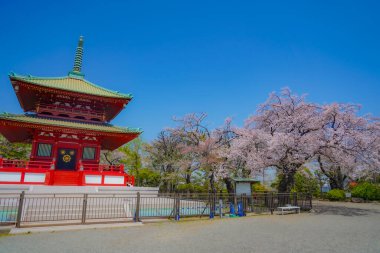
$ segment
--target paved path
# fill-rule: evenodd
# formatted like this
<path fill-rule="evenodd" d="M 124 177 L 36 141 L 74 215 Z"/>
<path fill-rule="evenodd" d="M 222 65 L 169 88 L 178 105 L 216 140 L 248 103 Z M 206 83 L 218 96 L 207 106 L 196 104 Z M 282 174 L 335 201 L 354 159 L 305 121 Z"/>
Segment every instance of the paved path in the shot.
<path fill-rule="evenodd" d="M 135 253 L 146 252 L 152 253 L 189 252 L 232 252 L 288 253 L 292 252 L 303 253 L 311 252 L 380 253 L 380 204 L 330 203 L 317 203 L 314 213 L 295 215 L 271 215 L 239 218 L 192 221 L 156 223 L 137 227 L 46 233 L 0 237 L 0 252 L 15 253 L 28 252 L 32 253 L 57 252 L 83 253 L 98 252 L 131 252 Z"/>

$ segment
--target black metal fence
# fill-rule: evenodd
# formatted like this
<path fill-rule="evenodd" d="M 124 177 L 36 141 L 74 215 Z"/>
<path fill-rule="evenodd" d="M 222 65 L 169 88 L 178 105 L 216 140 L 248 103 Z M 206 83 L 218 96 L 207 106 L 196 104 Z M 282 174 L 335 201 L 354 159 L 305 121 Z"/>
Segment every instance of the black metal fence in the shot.
<path fill-rule="evenodd" d="M 0 194 L 0 225 L 9 224 L 14 224 L 18 227 L 25 226 L 38 226 L 46 224 L 80 224 L 102 222 L 115 222 L 136 221 L 149 218 L 166 218 L 179 219 L 183 217 L 197 216 L 215 218 L 213 217 L 240 216 L 258 213 L 274 213 L 278 207 L 289 205 L 297 206 L 304 210 L 310 210 L 312 206 L 312 198 L 310 194 L 302 193 L 277 193 L 273 192 L 257 193 L 250 195 L 212 194 L 161 194 L 155 195 L 123 194 L 28 194 L 22 193 L 18 195 L 6 194 Z"/>

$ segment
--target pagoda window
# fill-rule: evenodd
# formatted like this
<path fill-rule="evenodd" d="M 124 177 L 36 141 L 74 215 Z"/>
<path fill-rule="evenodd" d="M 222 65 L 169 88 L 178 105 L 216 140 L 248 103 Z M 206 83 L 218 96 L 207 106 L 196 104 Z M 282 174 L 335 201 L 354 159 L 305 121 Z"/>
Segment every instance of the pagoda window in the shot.
<path fill-rule="evenodd" d="M 96 149 L 95 147 L 84 147 L 83 150 L 83 154 L 82 156 L 83 160 L 93 160 L 95 159 L 95 155 Z"/>
<path fill-rule="evenodd" d="M 50 157 L 51 155 L 52 148 L 52 144 L 40 143 L 38 143 L 37 156 L 42 157 Z"/>

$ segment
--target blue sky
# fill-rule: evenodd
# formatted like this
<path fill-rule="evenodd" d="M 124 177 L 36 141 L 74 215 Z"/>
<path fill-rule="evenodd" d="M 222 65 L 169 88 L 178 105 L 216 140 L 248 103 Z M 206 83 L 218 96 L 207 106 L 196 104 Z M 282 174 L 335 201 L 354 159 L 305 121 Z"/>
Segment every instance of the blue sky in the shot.
<path fill-rule="evenodd" d="M 144 130 L 143 139 L 152 140 L 161 129 L 172 125 L 172 117 L 192 112 L 206 112 L 209 116 L 207 122 L 210 127 L 220 126 L 226 117 L 232 117 L 237 125 L 242 125 L 245 118 L 255 112 L 258 104 L 264 102 L 269 93 L 287 87 L 300 94 L 307 93 L 310 101 L 322 103 L 339 102 L 359 103 L 363 106 L 362 113 L 370 113 L 379 116 L 380 104 L 380 27 L 380 1 L 101 1 L 29 1 L 1 1 L 0 2 L 0 91 L 1 96 L 0 111 L 22 113 L 7 76 L 9 72 L 39 76 L 64 76 L 72 67 L 76 44 L 80 34 L 85 37 L 83 71 L 87 79 L 106 88 L 134 94 L 134 99 L 114 121 L 116 125 L 140 127 Z"/>

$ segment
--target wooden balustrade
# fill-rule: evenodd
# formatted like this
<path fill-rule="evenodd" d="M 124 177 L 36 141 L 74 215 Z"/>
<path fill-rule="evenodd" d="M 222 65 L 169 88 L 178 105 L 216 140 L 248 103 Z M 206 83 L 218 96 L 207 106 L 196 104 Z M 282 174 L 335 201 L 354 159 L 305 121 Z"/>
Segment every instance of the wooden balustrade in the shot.
<path fill-rule="evenodd" d="M 125 186 L 134 186 L 134 177 L 124 172 L 124 165 L 87 164 L 80 161 L 78 170 L 70 171 L 54 170 L 54 161 L 37 161 L 15 160 L 0 158 L 0 184 L 24 184 L 67 185 L 74 185 L 71 181 L 74 177 L 78 185 L 102 185 Z M 61 177 L 65 177 L 63 182 Z"/>
<path fill-rule="evenodd" d="M 71 107 L 59 105 L 41 104 L 40 103 L 38 111 L 41 111 L 41 109 L 45 109 L 54 110 L 62 112 L 79 113 L 85 114 L 88 115 L 92 115 L 100 117 L 104 115 L 104 113 L 103 112 L 92 109 L 88 109 L 83 107 Z"/>
<path fill-rule="evenodd" d="M 8 159 L 0 158 L 0 168 L 5 168 L 3 169 L 11 168 L 15 168 L 32 169 L 36 169 L 47 170 L 51 169 L 53 162 L 49 161 L 34 161 L 20 160 Z"/>
<path fill-rule="evenodd" d="M 0 158 L 0 168 L 14 168 L 35 169 L 44 169 L 48 170 L 52 168 L 54 162 L 52 161 L 36 161 L 20 160 L 8 159 Z M 124 172 L 124 165 L 122 164 L 117 165 L 95 164 L 91 164 L 81 163 L 81 168 L 82 166 L 84 171 L 98 171 L 103 172 L 101 171 L 118 172 Z"/>
<path fill-rule="evenodd" d="M 84 172 L 85 171 L 98 171 L 103 172 L 101 171 L 119 172 L 124 172 L 124 165 L 122 164 L 118 165 L 114 165 L 96 164 L 82 164 Z"/>
<path fill-rule="evenodd" d="M 84 119 L 95 118 L 100 120 L 100 121 L 104 120 L 105 114 L 104 112 L 98 111 L 93 109 L 89 109 L 80 107 L 70 107 L 59 105 L 54 105 L 40 104 L 37 109 L 37 113 L 45 112 L 49 112 L 55 114 L 53 115 L 65 114 L 69 115 L 72 117 L 80 116 L 86 118 Z"/>

